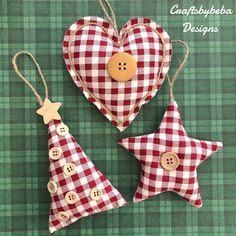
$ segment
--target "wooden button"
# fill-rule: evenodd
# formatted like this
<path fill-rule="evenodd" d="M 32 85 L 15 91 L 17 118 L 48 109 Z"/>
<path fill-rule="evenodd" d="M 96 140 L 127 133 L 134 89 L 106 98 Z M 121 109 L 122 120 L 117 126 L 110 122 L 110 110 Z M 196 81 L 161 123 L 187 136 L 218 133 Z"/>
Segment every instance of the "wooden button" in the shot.
<path fill-rule="evenodd" d="M 123 82 L 131 80 L 134 76 L 136 72 L 137 68 L 137 63 L 134 57 L 131 55 L 125 52 L 120 52 L 115 54 L 109 59 L 108 64 L 108 72 L 111 77 L 115 80 L 119 82 Z"/>
<path fill-rule="evenodd" d="M 57 126 L 56 131 L 58 135 L 63 136 L 67 135 L 69 131 L 68 125 L 67 127 L 65 124 L 61 124 Z"/>
<path fill-rule="evenodd" d="M 70 176 L 71 176 L 76 173 L 76 166 L 72 163 L 67 163 L 66 165 L 65 163 L 64 170 L 65 175 Z"/>
<path fill-rule="evenodd" d="M 54 160 L 58 160 L 60 157 L 62 153 L 62 149 L 59 147 L 54 147 L 50 149 L 49 152 L 49 157 Z"/>
<path fill-rule="evenodd" d="M 47 185 L 47 188 L 50 193 L 56 193 L 57 189 L 57 186 L 55 182 L 53 181 L 49 181 Z"/>
<path fill-rule="evenodd" d="M 167 152 L 163 154 L 162 155 L 160 161 L 161 165 L 164 169 L 169 171 L 174 170 L 179 166 L 179 157 L 173 152 Z"/>
<path fill-rule="evenodd" d="M 61 221 L 68 221 L 69 219 L 70 218 L 68 213 L 64 211 L 61 211 L 57 213 L 57 218 Z"/>
<path fill-rule="evenodd" d="M 74 204 L 78 201 L 78 197 L 77 193 L 76 193 L 72 191 L 68 192 L 67 192 L 65 196 L 65 199 L 68 204 Z"/>
<path fill-rule="evenodd" d="M 93 188 L 91 191 L 90 196 L 92 199 L 96 201 L 102 198 L 102 191 L 98 188 Z"/>

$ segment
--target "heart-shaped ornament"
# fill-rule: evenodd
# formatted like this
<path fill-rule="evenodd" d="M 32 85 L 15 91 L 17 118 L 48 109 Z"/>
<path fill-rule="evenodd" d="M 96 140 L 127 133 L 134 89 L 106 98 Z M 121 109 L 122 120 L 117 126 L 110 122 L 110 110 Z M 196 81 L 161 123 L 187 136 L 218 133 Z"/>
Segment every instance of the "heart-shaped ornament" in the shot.
<path fill-rule="evenodd" d="M 103 19 L 98 17 L 85 17 L 80 19 L 70 26 L 65 35 L 63 42 L 63 52 L 66 65 L 69 72 L 76 85 L 78 86 L 88 100 L 96 105 L 99 110 L 121 131 L 127 128 L 139 112 L 141 106 L 151 100 L 160 88 L 168 71 L 171 61 L 172 45 L 170 37 L 165 30 L 152 20 L 144 18 L 138 18 L 130 20 L 124 25 L 118 35 L 110 23 Z"/>

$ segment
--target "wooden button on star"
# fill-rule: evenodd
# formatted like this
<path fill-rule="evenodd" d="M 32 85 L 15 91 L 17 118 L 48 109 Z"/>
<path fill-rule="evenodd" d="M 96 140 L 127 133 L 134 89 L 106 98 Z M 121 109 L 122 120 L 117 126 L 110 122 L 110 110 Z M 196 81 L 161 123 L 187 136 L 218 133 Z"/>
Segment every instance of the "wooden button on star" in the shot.
<path fill-rule="evenodd" d="M 166 152 L 162 154 L 160 159 L 160 163 L 163 168 L 168 171 L 175 170 L 179 166 L 179 162 L 180 162 L 178 157 L 175 153 L 171 152 Z"/>
<path fill-rule="evenodd" d="M 43 118 L 44 124 L 48 124 L 51 120 L 61 120 L 61 118 L 58 112 L 59 109 L 61 105 L 61 103 L 59 102 L 52 103 L 49 99 L 45 99 L 42 107 L 36 111 L 36 113 L 42 116 L 43 116 Z"/>

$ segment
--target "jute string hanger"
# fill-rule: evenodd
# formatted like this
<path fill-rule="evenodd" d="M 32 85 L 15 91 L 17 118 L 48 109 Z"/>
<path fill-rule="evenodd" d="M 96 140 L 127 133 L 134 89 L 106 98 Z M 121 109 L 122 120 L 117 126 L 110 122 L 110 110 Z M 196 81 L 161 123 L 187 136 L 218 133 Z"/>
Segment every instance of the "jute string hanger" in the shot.
<path fill-rule="evenodd" d="M 32 91 L 40 105 L 41 106 L 43 106 L 44 102 L 44 100 L 39 94 L 35 87 L 25 78 L 19 70 L 18 66 L 16 61 L 19 56 L 22 55 L 26 55 L 30 57 L 32 59 L 33 63 L 35 66 L 41 79 L 44 86 L 45 94 L 45 99 L 48 99 L 48 89 L 46 81 L 41 69 L 39 65 L 34 57 L 30 52 L 24 51 L 18 51 L 14 56 L 12 60 L 13 67 L 15 71 L 18 76 Z"/>
<path fill-rule="evenodd" d="M 32 91 L 40 105 L 40 108 L 35 112 L 39 115 L 43 117 L 44 124 L 48 124 L 51 120 L 61 120 L 61 118 L 58 112 L 59 107 L 60 109 L 61 103 L 59 102 L 54 102 L 52 103 L 48 98 L 48 89 L 46 81 L 41 69 L 39 65 L 34 57 L 30 52 L 25 51 L 21 51 L 17 53 L 13 57 L 12 61 L 13 67 L 15 71 L 18 76 Z M 21 55 L 25 55 L 29 56 L 32 60 L 35 66 L 42 81 L 44 87 L 45 93 L 45 98 L 43 99 L 39 94 L 35 87 L 27 80 L 19 70 L 16 60 Z"/>
<path fill-rule="evenodd" d="M 118 34 L 118 29 L 116 21 L 116 19 L 114 11 L 113 11 L 111 6 L 108 0 L 99 0 L 99 2 L 106 16 L 110 22 L 113 27 L 115 31 L 117 36 L 118 36 L 119 32 Z"/>
<path fill-rule="evenodd" d="M 173 94 L 174 85 L 179 74 L 180 74 L 184 67 L 187 61 L 188 55 L 189 57 L 189 52 L 190 52 L 188 44 L 186 42 L 179 40 L 172 40 L 172 42 L 178 44 L 183 45 L 185 49 L 185 53 L 182 59 L 181 63 L 178 67 L 175 73 L 171 79 L 170 78 L 168 74 L 167 73 L 167 78 L 169 85 L 169 95 L 170 101 L 174 101 L 174 92 Z"/>

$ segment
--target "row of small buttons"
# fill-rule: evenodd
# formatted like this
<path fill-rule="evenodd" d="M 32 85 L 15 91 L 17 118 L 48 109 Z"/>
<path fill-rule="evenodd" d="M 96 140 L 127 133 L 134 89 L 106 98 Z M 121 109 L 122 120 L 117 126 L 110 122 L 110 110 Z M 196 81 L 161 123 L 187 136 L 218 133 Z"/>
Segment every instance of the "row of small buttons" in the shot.
<path fill-rule="evenodd" d="M 59 147 L 54 147 L 49 150 L 49 157 L 53 160 L 57 160 L 61 157 L 62 153 L 62 149 Z M 78 196 L 76 192 L 70 191 L 71 192 L 67 192 L 65 196 L 65 199 L 68 204 L 73 204 L 77 202 L 78 198 Z M 61 124 L 57 126 L 56 131 L 59 136 L 66 136 L 69 132 L 69 128 L 65 124 Z M 64 173 L 69 176 L 74 174 L 76 171 L 76 166 L 72 163 L 67 163 L 64 167 Z M 68 221 L 69 219 L 70 218 L 68 213 L 64 211 L 61 211 L 57 213 L 57 218 L 61 221 Z M 47 187 L 49 192 L 53 194 L 56 193 L 57 189 L 57 186 L 55 182 L 53 181 L 49 181 Z"/>
<path fill-rule="evenodd" d="M 49 157 L 54 160 L 58 160 L 61 157 L 62 153 L 62 149 L 59 147 L 54 147 L 49 150 Z M 57 126 L 56 131 L 58 135 L 63 136 L 67 135 L 69 132 L 69 128 L 65 124 L 61 124 Z"/>
<path fill-rule="evenodd" d="M 77 193 L 73 191 L 70 191 L 65 194 L 65 201 L 69 204 L 75 204 L 79 199 L 78 195 Z M 103 194 L 102 192 L 103 191 L 98 188 L 93 188 L 90 193 L 90 195 L 91 199 L 97 201 L 101 199 Z M 57 184 L 53 181 L 49 181 L 47 185 L 48 191 L 53 194 L 57 192 Z M 61 221 L 68 221 L 70 217 L 69 218 L 69 214 L 65 211 L 60 211 L 59 213 L 58 211 L 57 218 Z"/>
<path fill-rule="evenodd" d="M 65 199 L 68 204 L 75 204 L 78 200 L 79 199 L 78 194 L 72 191 L 70 191 L 65 194 Z M 54 160 L 58 160 L 61 157 L 62 153 L 62 149 L 59 147 L 54 147 L 49 150 L 49 157 Z M 72 163 L 66 163 L 64 166 L 63 170 L 65 175 L 70 176 L 74 175 L 76 172 L 76 165 Z M 90 195 L 91 199 L 97 201 L 101 199 L 102 197 L 102 192 L 103 191 L 98 188 L 93 188 L 90 193 Z M 65 124 L 61 124 L 57 126 L 56 131 L 58 135 L 63 136 L 67 135 L 69 131 L 69 129 Z M 69 214 L 65 211 L 61 211 L 57 213 L 57 218 L 61 221 L 68 221 L 70 217 L 69 218 Z M 57 184 L 53 181 L 49 181 L 47 185 L 48 191 L 53 194 L 57 192 Z"/>
<path fill-rule="evenodd" d="M 74 191 L 70 191 L 66 193 L 65 198 L 68 204 L 73 204 L 77 202 L 78 198 L 78 197 L 77 193 L 73 192 Z M 91 199 L 97 201 L 101 199 L 103 194 L 102 195 L 102 190 L 100 190 L 100 189 L 96 187 L 91 190 L 90 195 Z M 53 194 L 57 192 L 57 184 L 53 181 L 49 181 L 47 185 L 47 188 L 50 193 Z"/>
<path fill-rule="evenodd" d="M 64 169 L 64 174 L 68 176 L 71 176 L 76 173 L 76 168 L 75 164 L 71 163 L 66 163 L 64 166 L 63 171 Z M 55 182 L 53 181 L 49 181 L 47 185 L 47 186 L 49 192 L 54 194 L 54 192 L 55 194 L 57 190 L 57 186 Z"/>
<path fill-rule="evenodd" d="M 66 193 L 65 198 L 68 204 L 74 204 L 78 201 L 78 197 L 77 193 L 76 193 L 72 191 Z M 91 190 L 90 196 L 92 199 L 97 201 L 97 200 L 101 199 L 102 195 L 102 191 L 100 189 L 96 188 L 95 188 Z M 65 211 L 61 211 L 57 213 L 57 218 L 61 221 L 68 221 L 70 217 L 68 213 Z"/>
<path fill-rule="evenodd" d="M 77 193 L 73 192 L 74 191 L 70 191 L 66 193 L 65 198 L 66 202 L 69 204 L 75 204 L 77 202 L 78 198 L 78 197 Z M 47 188 L 49 192 L 53 194 L 57 192 L 57 184 L 53 181 L 49 181 L 47 185 Z"/>

